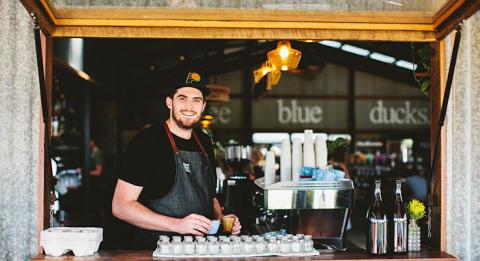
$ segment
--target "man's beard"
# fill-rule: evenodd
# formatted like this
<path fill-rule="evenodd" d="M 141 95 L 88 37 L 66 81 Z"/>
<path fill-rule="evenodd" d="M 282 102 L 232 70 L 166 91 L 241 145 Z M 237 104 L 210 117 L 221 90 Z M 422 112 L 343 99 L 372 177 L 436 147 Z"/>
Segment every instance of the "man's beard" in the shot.
<path fill-rule="evenodd" d="M 178 113 L 173 112 L 172 114 L 172 118 L 176 125 L 182 129 L 188 130 L 193 128 L 194 126 L 200 119 L 198 116 L 197 118 L 190 120 L 182 119 L 179 111 Z"/>

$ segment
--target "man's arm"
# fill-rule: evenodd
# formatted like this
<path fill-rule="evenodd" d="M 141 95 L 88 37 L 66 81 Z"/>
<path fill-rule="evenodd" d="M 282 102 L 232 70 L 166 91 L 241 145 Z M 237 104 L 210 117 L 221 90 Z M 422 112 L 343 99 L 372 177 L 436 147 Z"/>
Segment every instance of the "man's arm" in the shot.
<path fill-rule="evenodd" d="M 103 170 L 103 166 L 99 164 L 96 164 L 95 169 L 94 169 L 90 171 L 90 175 L 95 176 L 99 176 L 101 175 Z"/>
<path fill-rule="evenodd" d="M 135 226 L 151 230 L 175 232 L 177 233 L 184 234 L 203 235 L 208 233 L 208 231 L 211 227 L 211 221 L 205 217 L 197 214 L 191 214 L 183 218 L 174 218 L 156 213 L 142 205 L 137 200 L 143 188 L 118 179 L 112 202 L 112 214 L 116 217 Z"/>
<path fill-rule="evenodd" d="M 223 215 L 220 204 L 217 198 L 215 196 L 213 199 L 213 218 L 216 219 L 221 219 L 221 218 Z"/>

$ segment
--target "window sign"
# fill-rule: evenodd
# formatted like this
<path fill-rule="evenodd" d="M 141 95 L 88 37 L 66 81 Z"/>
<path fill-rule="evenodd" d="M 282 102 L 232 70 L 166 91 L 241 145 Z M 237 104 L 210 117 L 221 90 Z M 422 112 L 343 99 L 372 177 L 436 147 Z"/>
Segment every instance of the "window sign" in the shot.
<path fill-rule="evenodd" d="M 253 103 L 252 116 L 253 124 L 253 128 L 264 129 L 283 129 L 306 128 L 316 129 L 329 128 L 347 128 L 347 100 L 317 99 L 265 99 Z"/>
<path fill-rule="evenodd" d="M 430 125 L 430 109 L 428 101 L 416 100 L 360 100 L 356 102 L 356 125 L 358 129 L 392 128 L 392 127 L 399 128 L 425 127 Z"/>

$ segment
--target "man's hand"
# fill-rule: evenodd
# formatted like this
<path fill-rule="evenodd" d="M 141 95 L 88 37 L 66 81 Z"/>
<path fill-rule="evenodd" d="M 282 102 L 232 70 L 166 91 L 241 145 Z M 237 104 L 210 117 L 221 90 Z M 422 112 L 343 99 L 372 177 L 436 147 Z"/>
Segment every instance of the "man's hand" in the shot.
<path fill-rule="evenodd" d="M 203 216 L 196 214 L 191 214 L 183 218 L 177 219 L 178 221 L 175 225 L 173 230 L 178 233 L 181 234 L 186 234 L 197 235 L 202 236 L 208 233 L 208 232 L 211 228 L 211 221 L 207 218 Z"/>
<path fill-rule="evenodd" d="M 233 214 L 229 214 L 224 216 L 225 217 L 233 217 L 234 219 L 234 223 L 232 229 L 232 235 L 238 235 L 241 231 L 242 226 L 241 225 L 239 220 L 238 217 Z"/>

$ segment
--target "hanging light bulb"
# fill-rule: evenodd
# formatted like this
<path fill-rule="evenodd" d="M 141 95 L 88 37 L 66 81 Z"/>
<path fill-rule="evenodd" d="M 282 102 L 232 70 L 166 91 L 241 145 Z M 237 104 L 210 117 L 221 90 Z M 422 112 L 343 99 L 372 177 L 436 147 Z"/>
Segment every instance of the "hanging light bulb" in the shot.
<path fill-rule="evenodd" d="M 253 70 L 254 79 L 255 83 L 259 83 L 262 78 L 270 72 L 275 69 L 268 60 L 264 62 L 260 68 L 254 71 Z"/>
<path fill-rule="evenodd" d="M 272 70 L 274 71 L 269 72 L 267 76 L 268 78 L 266 79 L 270 82 L 271 86 L 277 85 L 281 77 L 281 71 L 277 70 Z"/>
<path fill-rule="evenodd" d="M 212 122 L 213 121 L 209 120 L 204 119 L 206 120 L 202 120 L 201 119 L 200 124 L 203 129 L 208 129 L 209 127 L 212 123 Z"/>
<path fill-rule="evenodd" d="M 299 62 L 301 58 L 301 51 L 294 49 L 292 49 L 289 40 L 283 40 L 278 42 L 276 49 L 269 52 L 267 54 L 268 59 L 273 67 L 278 68 L 283 71 L 295 69 L 298 67 Z"/>

